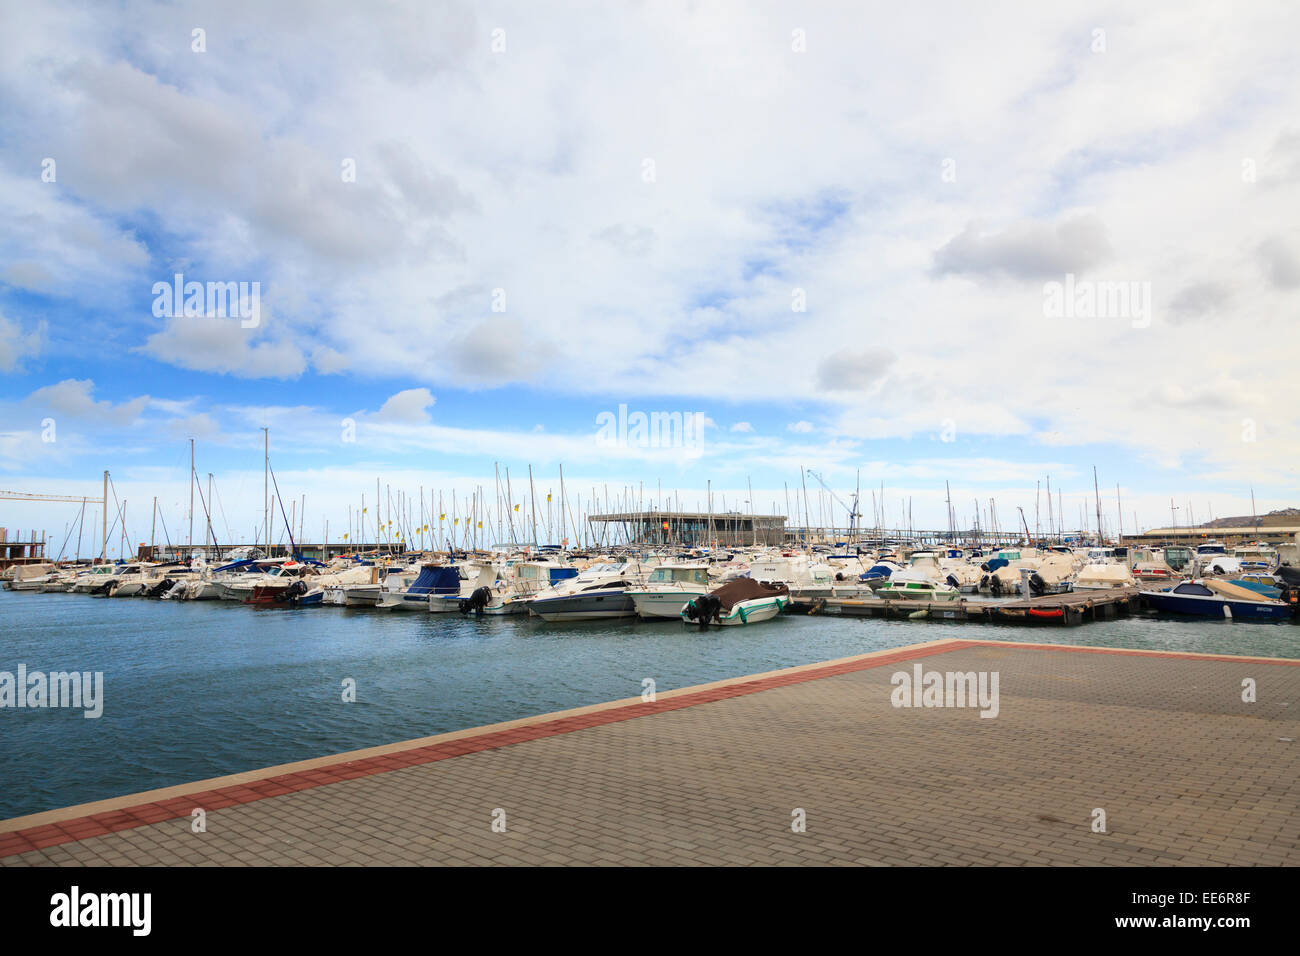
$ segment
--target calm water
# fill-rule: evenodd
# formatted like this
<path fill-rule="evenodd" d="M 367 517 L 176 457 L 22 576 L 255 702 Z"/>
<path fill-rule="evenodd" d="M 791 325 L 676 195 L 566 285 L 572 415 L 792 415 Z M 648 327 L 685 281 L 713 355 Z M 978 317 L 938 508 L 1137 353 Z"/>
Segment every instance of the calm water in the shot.
<path fill-rule="evenodd" d="M 0 818 L 639 694 L 643 678 L 652 677 L 659 691 L 955 635 L 1017 640 L 1300 658 L 1300 627 L 1131 618 L 1067 629 L 971 626 L 792 616 L 749 627 L 715 628 L 703 635 L 674 621 L 549 624 L 528 617 L 484 618 L 342 609 L 255 610 L 227 602 L 168 602 L 69 595 L 0 592 L 0 671 L 15 672 L 21 662 L 31 671 L 103 671 L 104 716 L 91 720 L 72 710 L 0 709 Z M 350 705 L 341 702 L 343 679 L 356 680 L 358 700 Z"/>

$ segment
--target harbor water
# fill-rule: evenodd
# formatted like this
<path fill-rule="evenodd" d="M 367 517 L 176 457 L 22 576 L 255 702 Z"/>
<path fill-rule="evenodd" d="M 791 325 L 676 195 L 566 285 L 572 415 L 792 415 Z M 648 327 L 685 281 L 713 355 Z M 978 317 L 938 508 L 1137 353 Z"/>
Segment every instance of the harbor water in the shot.
<path fill-rule="evenodd" d="M 1300 626 L 1243 624 L 1135 616 L 1070 628 L 967 625 L 789 615 L 760 625 L 700 630 L 674 622 L 609 621 L 553 625 L 528 617 L 466 618 L 456 615 L 332 608 L 254 610 L 234 603 L 104 599 L 80 595 L 0 592 L 0 670 L 103 672 L 103 715 L 93 720 L 74 709 L 0 709 L 0 819 L 227 774 L 641 694 L 648 677 L 660 691 L 946 637 L 979 638 L 1292 658 L 1300 657 Z M 345 681 L 355 681 L 355 702 L 344 703 Z"/>

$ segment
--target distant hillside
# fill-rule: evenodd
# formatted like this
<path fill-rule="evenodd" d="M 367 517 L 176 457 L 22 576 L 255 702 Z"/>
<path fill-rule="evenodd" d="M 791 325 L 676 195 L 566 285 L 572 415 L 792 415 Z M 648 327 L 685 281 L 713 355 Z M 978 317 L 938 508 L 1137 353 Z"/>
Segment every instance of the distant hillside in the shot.
<path fill-rule="evenodd" d="M 1250 515 L 1220 518 L 1196 526 L 1204 528 L 1244 527 L 1251 527 L 1257 520 L 1260 527 L 1269 526 L 1300 524 L 1300 508 L 1292 507 L 1278 510 L 1257 516 Z"/>

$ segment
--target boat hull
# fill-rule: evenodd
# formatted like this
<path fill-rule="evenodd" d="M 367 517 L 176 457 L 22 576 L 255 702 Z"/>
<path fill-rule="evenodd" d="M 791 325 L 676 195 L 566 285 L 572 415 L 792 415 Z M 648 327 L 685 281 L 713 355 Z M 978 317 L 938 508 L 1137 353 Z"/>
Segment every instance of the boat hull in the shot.
<path fill-rule="evenodd" d="M 711 625 L 715 624 L 723 626 L 739 626 L 763 622 L 778 617 L 790 602 L 790 598 L 783 596 L 765 597 L 739 602 L 732 607 L 728 613 L 708 622 Z M 700 622 L 691 620 L 683 607 L 680 617 L 683 622 L 698 627 Z"/>
<path fill-rule="evenodd" d="M 639 592 L 632 595 L 637 615 L 644 618 L 678 619 L 687 603 L 707 593 L 704 588 L 692 591 L 682 590 L 670 590 L 650 592 Z"/>
<path fill-rule="evenodd" d="M 1143 601 L 1148 607 L 1161 612 L 1225 619 L 1224 607 L 1230 611 L 1233 620 L 1277 622 L 1286 622 L 1291 616 L 1291 608 L 1284 604 L 1231 600 L 1216 596 L 1180 595 L 1167 592 L 1141 591 Z"/>
<path fill-rule="evenodd" d="M 529 604 L 528 611 L 548 622 L 559 622 L 633 617 L 636 613 L 636 606 L 632 596 L 623 590 L 598 592 L 589 592 L 553 598 L 535 599 Z"/>

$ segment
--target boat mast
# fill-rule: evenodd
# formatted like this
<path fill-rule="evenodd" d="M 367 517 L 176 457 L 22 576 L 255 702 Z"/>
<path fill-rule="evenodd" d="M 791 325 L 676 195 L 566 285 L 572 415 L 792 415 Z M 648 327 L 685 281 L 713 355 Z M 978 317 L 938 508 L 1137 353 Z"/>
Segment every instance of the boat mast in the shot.
<path fill-rule="evenodd" d="M 750 496 L 749 502 L 750 506 L 750 515 L 752 538 L 752 546 L 757 548 L 757 529 L 755 515 L 757 510 L 753 499 L 752 486 L 752 479 L 747 475 L 747 483 Z"/>
<path fill-rule="evenodd" d="M 270 557 L 271 542 L 269 497 L 269 427 L 263 427 L 264 435 L 264 532 L 266 536 L 266 556 Z"/>
<path fill-rule="evenodd" d="M 811 543 L 811 528 L 806 483 L 806 469 L 801 466 L 801 479 L 804 497 L 805 523 L 805 550 L 810 553 Z"/>
<path fill-rule="evenodd" d="M 561 491 L 560 514 L 560 525 L 559 534 L 561 545 L 564 546 L 565 528 L 565 491 L 562 462 L 559 465 L 559 474 Z"/>
<path fill-rule="evenodd" d="M 1120 493 L 1120 486 L 1118 481 L 1116 487 L 1117 497 L 1118 531 L 1119 537 L 1116 543 L 1118 545 L 1122 543 L 1122 501 Z"/>
<path fill-rule="evenodd" d="M 1093 468 L 1094 472 L 1094 492 L 1096 508 L 1097 525 L 1096 528 L 1098 545 L 1102 545 L 1102 529 L 1100 501 L 1096 467 L 1094 464 Z"/>
<path fill-rule="evenodd" d="M 535 489 L 531 465 L 529 463 L 530 508 L 532 517 L 533 533 L 533 547 L 537 547 L 537 525 L 536 512 Z"/>

